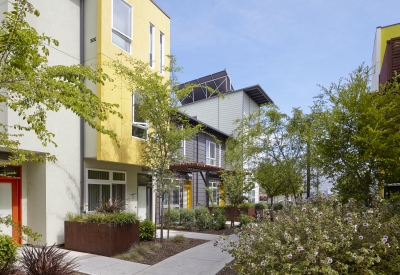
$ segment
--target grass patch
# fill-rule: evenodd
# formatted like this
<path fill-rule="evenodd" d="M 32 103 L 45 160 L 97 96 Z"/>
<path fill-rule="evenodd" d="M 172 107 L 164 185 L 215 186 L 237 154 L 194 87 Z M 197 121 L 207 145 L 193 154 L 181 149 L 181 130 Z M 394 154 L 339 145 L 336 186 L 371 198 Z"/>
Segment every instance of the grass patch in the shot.
<path fill-rule="evenodd" d="M 177 235 L 172 238 L 170 238 L 170 241 L 174 243 L 181 243 L 185 242 L 186 238 L 182 235 Z"/>

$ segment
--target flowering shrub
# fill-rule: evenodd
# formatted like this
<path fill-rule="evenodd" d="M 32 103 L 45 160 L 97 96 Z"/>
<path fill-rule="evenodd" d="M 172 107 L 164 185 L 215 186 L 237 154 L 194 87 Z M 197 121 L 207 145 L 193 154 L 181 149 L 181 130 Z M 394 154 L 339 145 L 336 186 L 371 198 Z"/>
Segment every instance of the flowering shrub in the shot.
<path fill-rule="evenodd" d="M 216 245 L 224 243 L 223 250 L 227 251 L 235 258 L 234 267 L 242 274 L 400 274 L 400 251 L 399 247 L 400 233 L 400 217 L 391 215 L 389 206 L 382 201 L 375 201 L 373 205 L 368 208 L 358 205 L 351 201 L 346 204 L 342 204 L 336 199 L 326 200 L 321 197 L 316 200 L 308 202 L 300 202 L 275 213 L 273 223 L 269 218 L 257 223 L 251 223 L 238 232 L 239 238 L 237 242 L 216 242 Z"/>

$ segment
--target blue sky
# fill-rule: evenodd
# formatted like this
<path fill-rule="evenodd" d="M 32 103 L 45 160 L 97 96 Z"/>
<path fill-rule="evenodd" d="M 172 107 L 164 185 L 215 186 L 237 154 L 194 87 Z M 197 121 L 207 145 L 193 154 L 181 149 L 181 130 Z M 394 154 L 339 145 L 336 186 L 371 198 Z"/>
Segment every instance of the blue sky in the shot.
<path fill-rule="evenodd" d="M 233 86 L 237 89 L 259 84 L 283 112 L 290 113 L 293 107 L 299 107 L 308 113 L 314 97 L 321 92 L 317 84 L 328 86 L 333 82 L 337 82 L 340 77 L 345 77 L 364 62 L 370 67 L 376 27 L 400 23 L 400 5 L 398 0 L 236 0 L 152 0 L 158 5 L 171 17 L 171 53 L 177 57 L 179 65 L 184 67 L 184 74 L 180 74 L 180 81 L 184 82 L 226 69 L 230 75 Z"/>

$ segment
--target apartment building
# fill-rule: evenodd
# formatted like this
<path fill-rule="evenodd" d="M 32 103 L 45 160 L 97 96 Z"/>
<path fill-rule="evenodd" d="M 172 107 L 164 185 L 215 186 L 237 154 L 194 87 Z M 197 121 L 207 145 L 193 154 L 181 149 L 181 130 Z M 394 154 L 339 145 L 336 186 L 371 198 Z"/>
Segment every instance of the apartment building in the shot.
<path fill-rule="evenodd" d="M 371 68 L 372 66 L 371 79 L 371 87 L 373 91 L 379 90 L 379 85 L 384 83 L 389 80 L 394 76 L 394 72 L 400 73 L 400 23 L 395 24 L 376 28 L 375 38 L 374 42 Z"/>
<path fill-rule="evenodd" d="M 193 125 L 201 124 L 204 129 L 191 139 L 187 141 L 183 139 L 182 143 L 181 154 L 184 158 L 183 163 L 171 165 L 170 169 L 177 173 L 178 177 L 182 179 L 183 184 L 173 191 L 171 197 L 171 208 L 187 208 L 192 209 L 198 206 L 225 205 L 223 201 L 220 197 L 222 190 L 220 175 L 221 171 L 225 169 L 225 162 L 224 158 L 225 152 L 225 143 L 229 136 L 225 133 L 215 128 L 200 121 L 194 117 L 190 117 L 190 123 Z M 168 200 L 165 200 L 163 208 L 167 208 Z"/>
<path fill-rule="evenodd" d="M 63 109 L 56 113 L 48 113 L 48 121 L 47 128 L 55 134 L 56 147 L 43 147 L 35 136 L 27 134 L 20 140 L 22 149 L 39 153 L 49 152 L 57 157 L 57 161 L 53 163 L 24 163 L 18 167 L 6 167 L 0 169 L 16 172 L 16 178 L 0 178 L 0 215 L 11 214 L 14 220 L 20 221 L 42 235 L 41 241 L 48 244 L 64 242 L 64 221 L 68 212 L 75 213 L 93 210 L 99 199 L 108 200 L 111 196 L 126 199 L 128 210 L 137 212 L 140 218 L 154 217 L 153 207 L 154 193 L 151 188 L 147 188 L 148 175 L 141 162 L 141 149 L 146 138 L 147 128 L 145 123 L 135 116 L 134 110 L 137 105 L 131 91 L 124 89 L 119 78 L 115 78 L 113 83 L 107 83 L 103 86 L 86 83 L 102 101 L 119 104 L 119 111 L 124 118 L 112 117 L 101 125 L 116 132 L 121 144 L 120 148 L 110 137 L 98 133 L 86 125 L 82 124 L 79 117 L 69 111 Z M 59 41 L 59 47 L 50 48 L 49 65 L 63 64 L 68 65 L 78 64 L 91 65 L 102 65 L 122 54 L 148 62 L 151 68 L 168 77 L 162 69 L 166 61 L 164 57 L 170 53 L 170 18 L 151 0 L 33 0 L 29 1 L 40 11 L 40 17 L 28 16 L 28 21 L 37 31 L 53 37 Z M 16 113 L 1 106 L 2 112 L 0 119 L 2 124 L 14 124 L 21 120 Z M 0 13 L 12 10 L 11 2 L 5 0 L 0 6 Z M 113 73 L 107 66 L 103 66 L 104 71 L 112 77 Z M 0 147 L 0 157 L 7 158 L 7 154 Z M 12 234 L 11 229 L 1 227 L 8 234 Z"/>
<path fill-rule="evenodd" d="M 262 104 L 274 103 L 260 85 L 255 85 L 239 89 L 234 89 L 227 71 L 225 70 L 187 82 L 189 83 L 201 85 L 197 88 L 193 89 L 189 96 L 181 100 L 181 110 L 187 113 L 189 116 L 194 117 L 203 122 L 226 134 L 231 135 L 237 127 L 235 120 L 243 118 L 258 109 Z M 259 202 L 259 186 L 256 184 L 255 188 L 248 194 L 249 201 L 255 202 Z M 210 87 L 221 94 L 224 94 L 224 99 L 216 93 L 210 93 L 205 87 Z"/>

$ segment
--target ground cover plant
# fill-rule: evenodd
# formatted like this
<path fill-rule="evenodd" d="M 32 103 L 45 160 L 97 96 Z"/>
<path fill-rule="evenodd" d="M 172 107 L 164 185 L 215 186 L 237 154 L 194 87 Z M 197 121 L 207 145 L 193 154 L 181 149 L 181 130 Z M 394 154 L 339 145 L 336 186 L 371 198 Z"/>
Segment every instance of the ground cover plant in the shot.
<path fill-rule="evenodd" d="M 130 224 L 134 223 L 139 220 L 134 212 L 124 212 L 108 213 L 94 212 L 92 213 L 75 215 L 70 213 L 67 217 L 67 221 L 86 222 L 98 223 L 119 224 Z"/>
<path fill-rule="evenodd" d="M 152 241 L 144 241 L 131 247 L 131 249 L 125 253 L 116 256 L 116 258 L 129 261 L 152 265 L 157 263 L 179 253 L 183 251 L 204 243 L 209 241 L 206 240 L 192 239 L 185 238 L 183 235 L 178 235 L 169 239 L 165 240 L 161 243 L 159 238 L 156 242 Z"/>
<path fill-rule="evenodd" d="M 368 207 L 358 204 L 351 200 L 344 204 L 335 198 L 328 200 L 321 197 L 314 200 L 299 202 L 293 205 L 285 205 L 283 209 L 274 214 L 274 222 L 267 218 L 261 221 L 251 223 L 239 231 L 239 240 L 222 246 L 227 251 L 235 258 L 234 267 L 242 274 L 400 274 L 400 251 L 399 247 L 400 233 L 398 229 L 400 225 L 400 217 L 391 213 L 391 207 L 388 203 L 381 200 L 376 200 Z M 220 242 L 216 241 L 216 246 Z"/>

